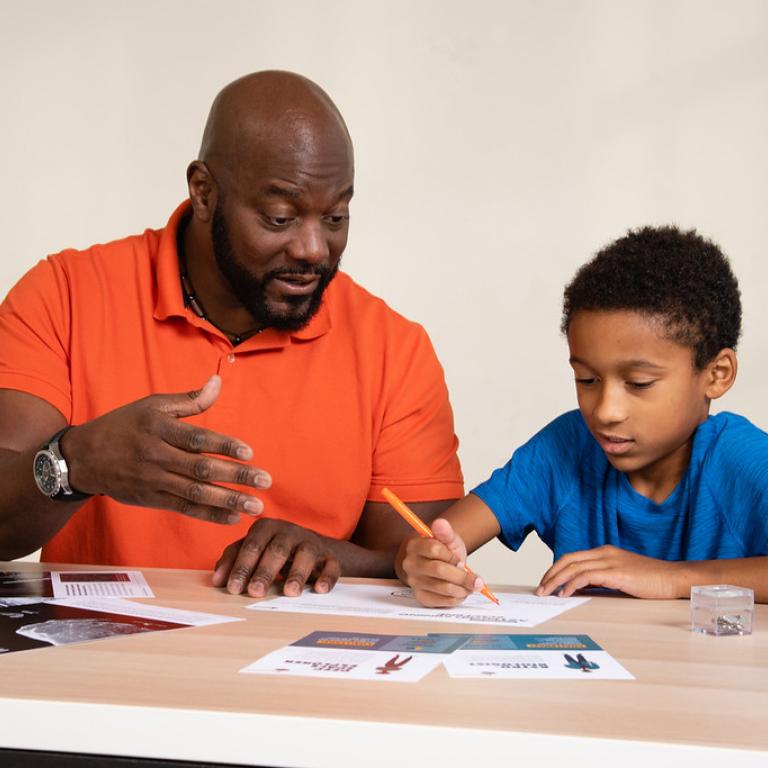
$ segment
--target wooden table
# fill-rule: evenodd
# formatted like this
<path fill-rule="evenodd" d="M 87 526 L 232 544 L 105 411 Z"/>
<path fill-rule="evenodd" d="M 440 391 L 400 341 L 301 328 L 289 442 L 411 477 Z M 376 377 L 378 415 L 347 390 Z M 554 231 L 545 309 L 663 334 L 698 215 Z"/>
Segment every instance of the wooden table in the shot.
<path fill-rule="evenodd" d="M 318 629 L 398 633 L 491 631 L 495 628 L 418 621 L 254 612 L 243 610 L 252 598 L 231 596 L 211 587 L 207 572 L 143 569 L 159 605 L 243 617 L 245 621 L 207 627 L 129 636 L 13 654 L 0 657 L 0 749 L 39 750 L 269 766 L 450 766 L 517 765 L 533 760 L 537 765 L 644 766 L 768 766 L 768 606 L 757 606 L 753 636 L 712 638 L 690 632 L 688 601 L 647 601 L 599 596 L 527 632 L 588 634 L 636 676 L 636 681 L 571 681 L 451 680 L 441 666 L 418 684 L 399 684 L 243 675 L 237 671 L 264 654 Z M 39 564 L 11 563 L 6 570 L 45 569 Z M 495 592 L 516 589 L 493 586 Z"/>

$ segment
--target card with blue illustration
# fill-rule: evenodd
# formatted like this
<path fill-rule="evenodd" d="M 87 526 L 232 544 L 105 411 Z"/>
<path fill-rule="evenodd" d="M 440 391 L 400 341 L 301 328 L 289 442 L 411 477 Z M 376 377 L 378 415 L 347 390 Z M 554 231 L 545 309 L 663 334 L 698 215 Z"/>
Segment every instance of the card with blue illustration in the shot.
<path fill-rule="evenodd" d="M 443 662 L 449 675 L 454 678 L 547 679 L 634 679 L 633 675 L 587 635 L 502 634 L 472 635 Z"/>

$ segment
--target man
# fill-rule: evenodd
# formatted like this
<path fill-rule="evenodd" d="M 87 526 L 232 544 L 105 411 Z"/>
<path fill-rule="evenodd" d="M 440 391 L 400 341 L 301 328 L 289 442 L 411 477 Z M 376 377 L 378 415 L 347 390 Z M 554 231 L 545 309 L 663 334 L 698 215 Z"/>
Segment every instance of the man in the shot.
<path fill-rule="evenodd" d="M 230 83 L 215 99 L 205 130 L 199 157 L 187 170 L 189 201 L 178 208 L 165 228 L 80 252 L 66 251 L 38 264 L 12 290 L 0 310 L 0 558 L 13 558 L 43 546 L 43 560 L 144 566 L 208 568 L 217 559 L 213 584 L 259 597 L 281 576 L 286 595 L 297 595 L 309 581 L 319 593 L 331 590 L 339 575 L 388 576 L 405 527 L 381 500 L 380 487 L 389 485 L 429 521 L 463 492 L 450 407 L 441 369 L 425 333 L 336 270 L 347 241 L 354 159 L 347 128 L 331 99 L 316 84 L 289 72 L 260 72 Z"/>

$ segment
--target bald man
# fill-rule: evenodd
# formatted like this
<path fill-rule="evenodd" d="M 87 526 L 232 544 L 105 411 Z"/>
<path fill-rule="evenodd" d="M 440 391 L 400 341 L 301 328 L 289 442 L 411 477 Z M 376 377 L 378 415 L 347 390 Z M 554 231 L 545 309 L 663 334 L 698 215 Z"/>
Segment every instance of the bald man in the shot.
<path fill-rule="evenodd" d="M 298 595 L 307 583 L 320 593 L 330 591 L 340 575 L 391 576 L 395 550 L 407 530 L 381 500 L 381 487 L 390 486 L 428 522 L 463 493 L 453 422 L 442 371 L 423 328 L 402 318 L 337 269 L 347 241 L 353 182 L 353 149 L 344 121 L 330 98 L 313 82 L 289 72 L 260 72 L 232 82 L 217 96 L 206 124 L 200 154 L 187 170 L 189 196 L 163 228 L 80 252 L 64 251 L 36 265 L 11 291 L 0 309 L 0 558 L 11 559 L 43 546 L 43 561 L 214 569 L 213 583 L 233 593 L 262 597 L 277 579 L 286 595 Z"/>

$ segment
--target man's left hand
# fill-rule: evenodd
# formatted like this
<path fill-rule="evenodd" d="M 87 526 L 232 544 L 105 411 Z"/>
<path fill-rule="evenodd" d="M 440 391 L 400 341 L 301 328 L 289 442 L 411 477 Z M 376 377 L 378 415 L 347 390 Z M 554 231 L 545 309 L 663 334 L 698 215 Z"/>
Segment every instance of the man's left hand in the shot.
<path fill-rule="evenodd" d="M 629 595 L 641 598 L 664 599 L 675 599 L 682 596 L 678 587 L 679 563 L 660 560 L 636 554 L 611 545 L 605 545 L 597 548 L 570 553 L 558 559 L 543 576 L 536 590 L 536 595 L 545 596 L 555 593 L 567 598 L 577 590 L 592 586 L 618 590 Z"/>
<path fill-rule="evenodd" d="M 299 596 L 307 582 L 312 582 L 315 593 L 325 593 L 333 589 L 341 574 L 341 564 L 329 547 L 329 540 L 309 530 L 285 521 L 273 519 L 259 519 L 251 527 L 247 535 L 226 548 L 217 563 L 213 575 L 213 585 L 219 587 L 226 587 L 230 594 L 246 594 L 257 598 L 264 597 L 275 580 L 281 573 L 285 574 L 282 592 L 287 596 Z"/>

